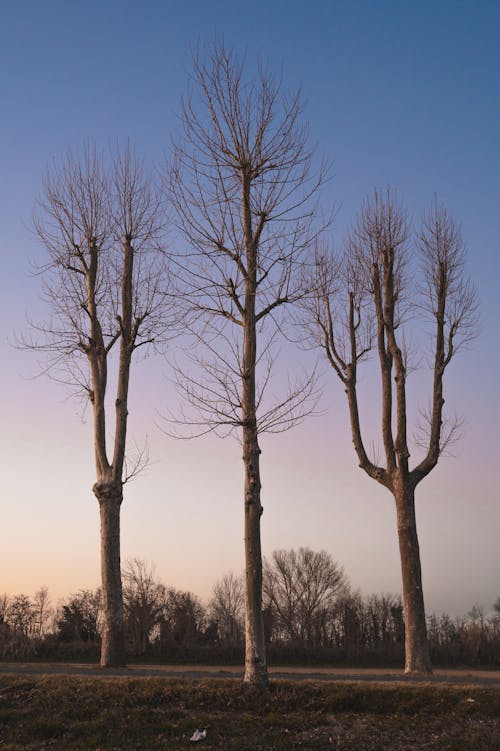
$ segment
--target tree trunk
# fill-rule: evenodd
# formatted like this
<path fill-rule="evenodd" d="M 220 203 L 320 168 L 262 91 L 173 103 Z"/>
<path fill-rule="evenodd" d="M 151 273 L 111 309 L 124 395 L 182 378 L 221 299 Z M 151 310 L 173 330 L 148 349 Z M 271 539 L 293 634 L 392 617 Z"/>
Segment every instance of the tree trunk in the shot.
<path fill-rule="evenodd" d="M 402 573 L 405 633 L 405 673 L 409 674 L 432 673 L 428 643 L 422 582 L 419 546 L 416 525 L 414 489 L 409 481 L 404 481 L 399 478 L 394 482 L 394 495 L 396 503 L 398 534 Z"/>
<path fill-rule="evenodd" d="M 245 599 L 245 668 L 244 683 L 263 688 L 268 685 L 263 614 L 262 609 L 262 564 L 260 522 L 263 510 L 261 505 L 260 460 L 260 450 L 258 442 L 256 394 L 257 337 L 255 304 L 257 292 L 258 242 L 252 230 L 252 216 L 250 204 L 250 192 L 251 178 L 248 171 L 242 170 L 242 212 L 246 257 L 245 300 L 243 319 L 242 406 L 243 459 L 245 472 L 244 493 L 245 537 L 245 574 L 246 578 Z"/>
<path fill-rule="evenodd" d="M 260 520 L 263 511 L 260 499 L 260 482 L 259 461 L 260 453 L 256 431 L 244 428 L 243 457 L 245 469 L 245 558 L 246 570 L 245 607 L 245 628 L 246 632 L 245 649 L 245 668 L 244 683 L 265 688 L 268 684 L 268 679 L 266 659 L 264 625 L 262 609 L 262 566 Z"/>
<path fill-rule="evenodd" d="M 117 487 L 110 483 L 95 483 L 94 492 L 99 502 L 101 526 L 101 566 L 103 619 L 100 667 L 120 667 L 125 665 L 124 613 L 121 577 L 120 552 L 120 511 L 122 499 L 122 489 Z"/>

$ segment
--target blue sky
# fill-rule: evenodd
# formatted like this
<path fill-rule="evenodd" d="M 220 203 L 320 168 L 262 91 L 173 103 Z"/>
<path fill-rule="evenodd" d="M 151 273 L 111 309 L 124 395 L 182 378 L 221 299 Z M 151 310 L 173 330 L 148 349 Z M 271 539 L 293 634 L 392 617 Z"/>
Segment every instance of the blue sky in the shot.
<path fill-rule="evenodd" d="M 1 338 L 2 378 L 0 592 L 32 592 L 45 583 L 56 597 L 99 582 L 97 503 L 91 492 L 93 477 L 90 424 L 63 388 L 45 379 L 31 379 L 37 368 L 36 357 L 11 348 L 14 330 L 24 330 L 26 314 L 40 315 L 39 280 L 30 276 L 29 258 L 44 258 L 31 231 L 31 218 L 44 170 L 68 150 L 89 139 L 104 148 L 129 138 L 150 163 L 161 163 L 168 153 L 170 135 L 176 132 L 180 97 L 186 90 L 193 50 L 220 35 L 253 65 L 259 54 L 272 70 L 282 71 L 285 88 L 301 86 L 312 139 L 333 162 L 333 177 L 324 200 L 339 206 L 334 234 L 340 239 L 366 192 L 392 184 L 417 220 L 436 194 L 461 224 L 481 302 L 482 333 L 472 349 L 457 359 L 448 379 L 448 401 L 466 416 L 466 434 L 453 459 L 445 459 L 418 490 L 418 514 L 427 609 L 463 613 L 476 602 L 488 608 L 498 595 L 500 508 L 496 469 L 499 453 L 498 346 L 500 243 L 500 6 L 495 2 L 278 2 L 98 2 L 30 2 L 3 0 L 0 4 L 0 166 Z M 127 488 L 123 511 L 123 556 L 153 560 L 163 581 L 207 596 L 217 576 L 243 567 L 240 447 L 233 441 L 174 442 L 155 427 L 157 412 L 178 400 L 167 379 L 168 365 L 152 358 L 136 366 L 132 382 L 131 435 L 140 443 L 147 433 L 153 462 L 147 473 Z M 290 433 L 263 440 L 263 539 L 265 552 L 303 544 L 328 550 L 346 569 L 353 585 L 367 592 L 401 590 L 393 505 L 389 494 L 361 475 L 354 459 L 341 387 L 327 376 L 323 406 L 329 411 Z M 373 395 L 368 389 L 364 411 L 370 424 Z M 424 392 L 425 372 L 414 375 L 417 392 Z"/>

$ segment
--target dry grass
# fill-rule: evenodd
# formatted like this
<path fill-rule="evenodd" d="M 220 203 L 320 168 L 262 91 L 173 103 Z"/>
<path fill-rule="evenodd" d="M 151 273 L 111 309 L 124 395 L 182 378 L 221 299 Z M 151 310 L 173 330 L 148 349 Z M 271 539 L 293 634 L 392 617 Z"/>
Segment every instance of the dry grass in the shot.
<path fill-rule="evenodd" d="M 171 751 L 191 747 L 237 751 L 308 750 L 365 751 L 498 751 L 500 747 L 500 689 L 467 686 L 403 685 L 274 682 L 269 691 L 263 694 L 243 689 L 237 680 L 206 680 L 192 683 L 156 678 L 137 679 L 60 677 L 24 677 L 2 676 L 0 680 L 0 751 L 120 751 L 124 750 Z M 189 739 L 195 728 L 207 728 L 207 739 L 192 745 Z"/>

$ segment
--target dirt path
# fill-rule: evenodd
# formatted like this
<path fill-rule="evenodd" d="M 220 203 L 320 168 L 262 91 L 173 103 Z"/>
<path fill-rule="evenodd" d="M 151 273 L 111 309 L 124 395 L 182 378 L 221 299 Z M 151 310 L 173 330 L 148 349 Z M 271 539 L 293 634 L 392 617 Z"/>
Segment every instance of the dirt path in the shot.
<path fill-rule="evenodd" d="M 392 669 L 365 669 L 329 667 L 285 667 L 273 666 L 269 670 L 272 679 L 312 681 L 375 682 L 392 683 L 396 682 L 411 683 L 415 682 L 494 686 L 500 687 L 500 670 L 489 671 L 485 670 L 452 669 L 448 670 L 436 669 L 433 675 L 409 678 L 400 671 Z M 0 663 L 0 674 L 27 675 L 71 675 L 85 677 L 121 677 L 125 678 L 162 677 L 167 679 L 198 680 L 207 678 L 222 679 L 241 679 L 243 675 L 242 667 L 231 666 L 163 665 L 135 665 L 121 669 L 102 669 L 95 665 L 68 663 Z"/>

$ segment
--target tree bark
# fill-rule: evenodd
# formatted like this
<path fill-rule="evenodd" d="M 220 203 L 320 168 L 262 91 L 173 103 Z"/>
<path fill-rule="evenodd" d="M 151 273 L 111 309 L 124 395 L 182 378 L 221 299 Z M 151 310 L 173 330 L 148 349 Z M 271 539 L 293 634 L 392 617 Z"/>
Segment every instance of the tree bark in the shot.
<path fill-rule="evenodd" d="M 399 478 L 394 481 L 394 495 L 396 503 L 398 536 L 402 573 L 404 613 L 405 631 L 405 674 L 428 674 L 432 672 L 427 635 L 425 611 L 423 593 L 419 547 L 416 524 L 414 490 L 409 479 L 403 480 Z"/>
<path fill-rule="evenodd" d="M 242 396 L 243 438 L 243 459 L 245 476 L 244 485 L 245 569 L 246 586 L 245 591 L 245 668 L 244 683 L 265 688 L 268 683 L 262 603 L 262 562 L 260 520 L 263 512 L 261 503 L 260 458 L 256 415 L 255 390 L 256 337 L 254 307 L 254 296 L 247 295 L 246 323 L 244 334 Z"/>
<path fill-rule="evenodd" d="M 100 667 L 121 667 L 125 665 L 125 649 L 124 626 L 120 555 L 120 509 L 122 501 L 122 488 L 111 483 L 97 482 L 93 489 L 99 503 L 101 527 L 101 566 L 103 621 Z"/>
<path fill-rule="evenodd" d="M 264 625 L 262 609 L 262 565 L 260 519 L 263 511 L 260 499 L 260 479 L 259 464 L 260 450 L 258 444 L 256 431 L 245 430 L 243 459 L 245 467 L 245 566 L 246 578 L 245 601 L 245 623 L 246 629 L 244 683 L 265 687 L 268 683 L 268 679 L 266 659 Z"/>

